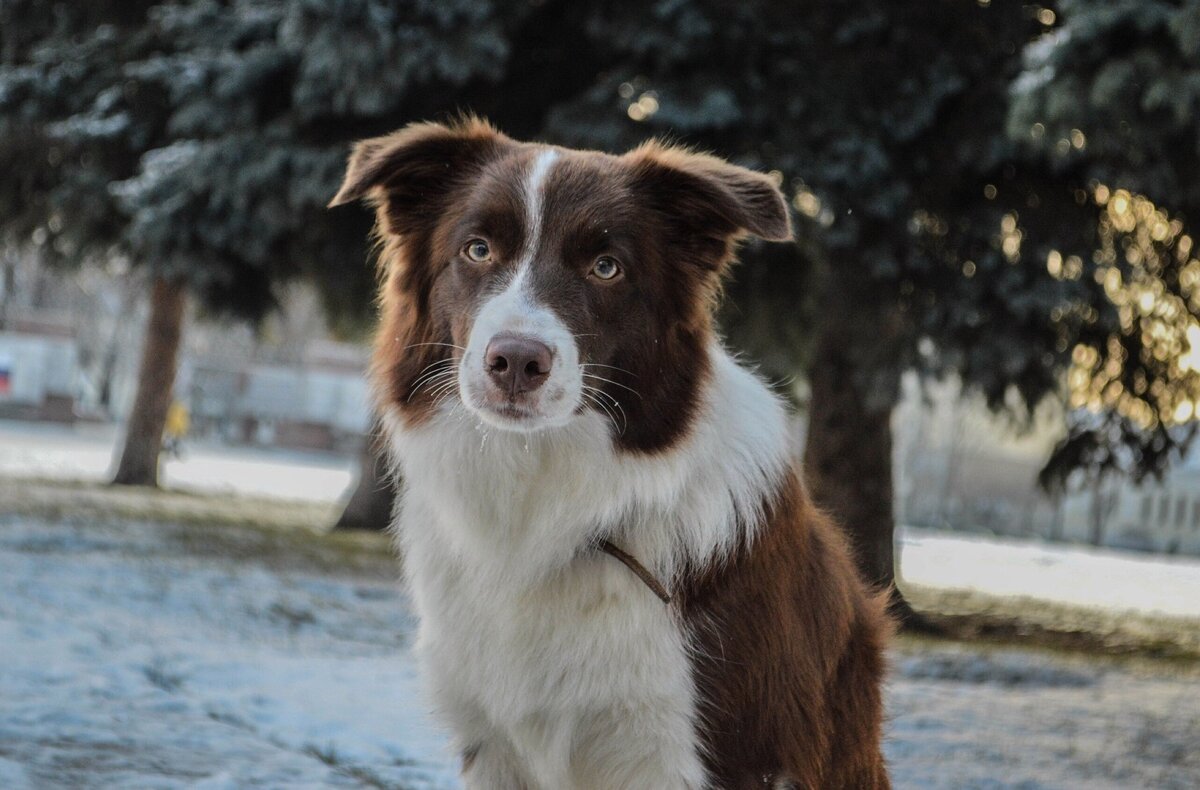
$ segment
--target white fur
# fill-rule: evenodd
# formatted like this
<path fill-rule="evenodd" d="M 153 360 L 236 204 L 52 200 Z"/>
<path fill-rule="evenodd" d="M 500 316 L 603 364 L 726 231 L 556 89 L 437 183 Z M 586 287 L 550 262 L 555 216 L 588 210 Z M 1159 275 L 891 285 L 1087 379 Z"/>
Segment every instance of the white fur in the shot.
<path fill-rule="evenodd" d="M 568 790 L 575 788 L 701 788 L 705 781 L 694 725 L 696 710 L 688 637 L 675 614 L 618 561 L 588 547 L 597 536 L 611 537 L 673 589 L 688 564 L 704 565 L 728 556 L 761 520 L 763 498 L 776 489 L 788 464 L 787 423 L 783 407 L 762 383 L 713 344 L 713 372 L 688 438 L 671 450 L 649 456 L 616 451 L 607 419 L 589 409 L 558 427 L 526 434 L 489 428 L 459 402 L 451 400 L 428 422 L 409 429 L 393 414 L 386 420 L 392 447 L 406 484 L 396 528 L 421 626 L 416 647 L 438 713 L 453 728 L 459 748 L 478 750 L 466 780 L 469 787 Z"/>
<path fill-rule="evenodd" d="M 543 217 L 543 184 L 559 154 L 548 147 L 536 157 L 524 186 L 528 233 L 525 246 L 513 276 L 504 289 L 484 302 L 477 315 L 458 370 L 459 388 L 465 403 L 484 421 L 501 429 L 531 431 L 563 425 L 573 416 L 582 397 L 583 379 L 576 345 L 572 333 L 554 312 L 534 299 L 528 286 L 529 273 L 541 244 Z M 489 377 L 485 366 L 486 348 L 493 337 L 501 331 L 527 336 L 544 343 L 553 353 L 550 375 L 539 389 L 527 395 L 533 415 L 515 420 L 488 409 Z"/>

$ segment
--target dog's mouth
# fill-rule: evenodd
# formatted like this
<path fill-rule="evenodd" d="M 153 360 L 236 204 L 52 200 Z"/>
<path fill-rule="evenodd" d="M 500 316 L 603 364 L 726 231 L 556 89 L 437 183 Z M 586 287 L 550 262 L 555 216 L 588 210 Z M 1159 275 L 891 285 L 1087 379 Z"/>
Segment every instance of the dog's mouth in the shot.
<path fill-rule="evenodd" d="M 559 399 L 553 398 L 547 399 L 544 394 L 523 393 L 515 395 L 501 394 L 492 391 L 472 392 L 472 388 L 468 387 L 463 390 L 463 401 L 467 408 L 487 424 L 503 429 L 524 432 L 528 432 L 562 425 L 573 416 L 574 409 L 560 415 L 561 409 L 557 408 Z"/>
<path fill-rule="evenodd" d="M 481 407 L 496 416 L 507 420 L 519 422 L 539 419 L 540 415 L 530 408 L 511 401 L 495 404 L 485 404 Z"/>

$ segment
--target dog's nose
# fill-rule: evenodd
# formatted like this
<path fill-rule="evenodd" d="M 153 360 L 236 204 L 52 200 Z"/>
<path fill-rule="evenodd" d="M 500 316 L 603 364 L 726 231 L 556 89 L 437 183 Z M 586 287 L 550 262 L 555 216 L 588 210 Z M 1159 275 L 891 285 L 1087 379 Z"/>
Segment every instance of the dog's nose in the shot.
<path fill-rule="evenodd" d="M 494 336 L 485 349 L 485 364 L 489 374 L 498 387 L 512 395 L 535 390 L 541 386 L 549 376 L 553 360 L 553 353 L 547 345 L 529 337 L 506 333 L 501 333 Z"/>

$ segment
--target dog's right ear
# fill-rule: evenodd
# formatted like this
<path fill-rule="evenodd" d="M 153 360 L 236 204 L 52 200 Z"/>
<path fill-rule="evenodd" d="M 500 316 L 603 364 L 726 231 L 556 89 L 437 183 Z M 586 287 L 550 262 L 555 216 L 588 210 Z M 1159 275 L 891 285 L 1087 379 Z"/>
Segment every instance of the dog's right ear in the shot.
<path fill-rule="evenodd" d="M 412 124 L 392 134 L 358 142 L 350 155 L 343 184 L 328 206 L 333 207 L 364 198 L 378 206 L 381 228 L 384 232 L 403 233 L 412 218 L 435 216 L 441 211 L 446 197 L 454 187 L 513 142 L 485 121 L 469 117 L 451 124 L 427 123 Z"/>

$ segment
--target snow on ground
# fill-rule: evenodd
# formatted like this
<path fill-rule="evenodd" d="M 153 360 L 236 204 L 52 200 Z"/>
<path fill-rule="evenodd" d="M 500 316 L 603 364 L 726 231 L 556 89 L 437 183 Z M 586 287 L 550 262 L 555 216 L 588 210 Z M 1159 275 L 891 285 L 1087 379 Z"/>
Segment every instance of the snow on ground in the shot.
<path fill-rule="evenodd" d="M 901 561 L 904 580 L 931 588 L 976 590 L 1002 596 L 1021 596 L 1083 606 L 1200 618 L 1200 558 L 1165 558 L 1122 551 L 991 537 L 962 535 L 909 528 L 901 531 Z M 334 501 L 344 494 L 352 478 L 352 460 L 329 454 L 247 448 L 192 442 L 182 460 L 168 460 L 164 465 L 164 484 L 174 487 L 315 501 Z M 112 426 L 83 425 L 70 428 L 0 420 L 0 476 L 102 480 L 108 473 L 118 434 Z"/>
<path fill-rule="evenodd" d="M 418 790 L 458 786 L 443 736 L 426 716 L 408 649 L 414 623 L 395 583 L 373 577 L 279 570 L 279 564 L 186 555 L 172 530 L 162 525 L 54 524 L 0 514 L 0 787 L 244 788 L 382 787 Z M 1200 701 L 1195 674 L 1044 654 L 963 646 L 900 645 L 890 688 L 887 750 L 898 788 L 1194 788 L 1200 785 Z"/>
<path fill-rule="evenodd" d="M 167 486 L 202 491 L 234 493 L 313 501 L 333 501 L 344 494 L 352 479 L 352 459 L 328 453 L 227 446 L 212 442 L 187 441 L 182 459 L 167 459 L 162 466 L 162 483 Z M 12 477 L 102 480 L 111 474 L 115 449 L 121 434 L 114 425 L 85 425 L 69 426 L 0 420 L 0 475 Z"/>
<path fill-rule="evenodd" d="M 413 624 L 393 582 L 267 570 L 258 564 L 187 557 L 155 525 L 51 525 L 0 517 L 0 787 L 193 787 L 213 788 L 362 786 L 441 788 L 455 786 L 441 736 L 424 718 L 407 645 Z"/>
<path fill-rule="evenodd" d="M 414 622 L 395 583 L 367 577 L 281 570 L 280 565 L 187 555 L 173 527 L 144 524 L 55 524 L 6 514 L 0 502 L 0 787 L 206 788 L 367 786 L 418 790 L 458 786 L 444 737 L 427 717 L 408 649 Z M 980 647 L 900 644 L 889 690 L 888 753 L 898 788 L 1197 788 L 1200 779 L 1200 683 L 1195 672 Z M 1200 561 L 907 529 L 901 534 L 904 578 L 920 585 L 1031 597 L 1077 605 L 1200 618 Z M 166 463 L 167 484 L 193 489 L 327 502 L 342 496 L 351 478 L 351 461 L 324 454 L 256 450 L 192 443 L 184 460 Z M 107 475 L 117 434 L 110 426 L 63 428 L 0 421 L 0 476 L 96 479 Z"/>
<path fill-rule="evenodd" d="M 1019 596 L 1086 607 L 1200 618 L 1200 557 L 1169 557 L 1074 545 L 1041 543 L 1025 540 L 965 535 L 906 528 L 901 533 L 900 564 L 904 581 L 935 588 L 976 590 L 998 596 Z"/>

